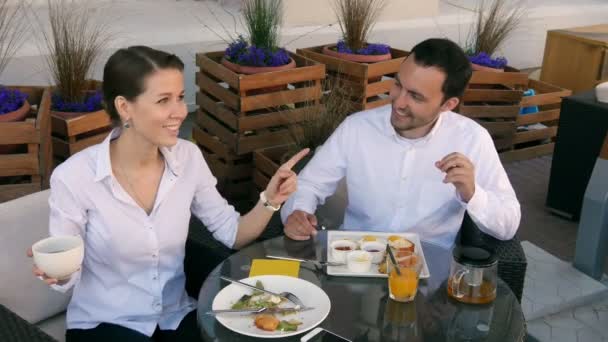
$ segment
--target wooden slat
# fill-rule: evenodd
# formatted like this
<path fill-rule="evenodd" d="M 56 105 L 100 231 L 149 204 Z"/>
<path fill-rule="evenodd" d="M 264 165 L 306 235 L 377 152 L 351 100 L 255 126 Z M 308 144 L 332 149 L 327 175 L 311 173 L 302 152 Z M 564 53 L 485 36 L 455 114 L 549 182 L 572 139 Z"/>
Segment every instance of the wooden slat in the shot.
<path fill-rule="evenodd" d="M 111 126 L 111 122 L 109 116 L 102 110 L 94 113 L 86 114 L 75 118 L 67 119 L 68 120 L 56 115 L 51 111 L 50 115 L 51 117 L 51 129 L 53 133 L 67 138 L 71 136 L 73 137 L 80 134 L 89 132 L 93 130 Z"/>
<path fill-rule="evenodd" d="M 224 53 L 222 52 L 216 52 L 212 53 L 196 53 L 196 62 L 202 71 L 206 72 L 221 80 L 225 82 L 233 88 L 239 91 L 239 75 L 228 69 L 222 65 L 219 61 Z"/>
<path fill-rule="evenodd" d="M 51 97 L 51 91 L 47 86 L 42 92 L 39 103 L 36 121 L 36 126 L 39 131 L 40 135 L 39 162 L 39 167 L 41 175 L 42 189 L 48 189 L 50 186 L 50 177 L 53 167 L 53 158 L 51 134 L 51 117 L 50 113 Z"/>
<path fill-rule="evenodd" d="M 386 61 L 374 63 L 368 65 L 368 72 L 367 74 L 368 78 L 372 78 L 397 73 L 402 63 L 405 59 L 405 57 L 401 57 Z"/>
<path fill-rule="evenodd" d="M 263 174 L 267 176 L 272 176 L 278 170 L 279 166 L 277 163 L 275 163 L 271 157 L 266 154 L 271 153 L 274 151 L 280 151 L 284 154 L 287 150 L 287 148 L 283 146 L 265 149 L 257 150 L 253 152 L 254 165 L 256 169 Z"/>
<path fill-rule="evenodd" d="M 241 98 L 241 111 L 245 112 L 260 109 L 267 109 L 286 104 L 302 102 L 320 99 L 321 95 L 321 90 L 320 83 L 311 87 L 298 88 L 298 89 L 282 91 L 274 93 L 251 96 Z"/>
<path fill-rule="evenodd" d="M 385 94 L 389 92 L 390 92 L 391 88 L 395 82 L 394 78 L 389 80 L 387 80 L 371 83 L 369 83 L 366 88 L 365 97 L 369 97 L 374 96 L 381 94 Z"/>
<path fill-rule="evenodd" d="M 67 136 L 75 136 L 95 130 L 102 128 L 111 126 L 111 121 L 109 116 L 104 110 L 100 110 L 95 112 L 86 114 L 81 116 L 65 120 L 67 128 Z M 56 116 L 52 112 L 51 113 L 52 116 Z"/>
<path fill-rule="evenodd" d="M 38 162 L 38 157 L 37 153 L 35 154 L 12 154 L 0 155 L 0 177 L 9 176 L 36 175 L 40 174 Z"/>
<path fill-rule="evenodd" d="M 206 92 L 225 103 L 229 107 L 235 110 L 240 110 L 239 105 L 239 97 L 235 94 L 220 85 L 213 80 L 202 73 L 196 73 L 197 80 L 197 84 L 202 92 Z"/>
<path fill-rule="evenodd" d="M 237 149 L 236 153 L 240 155 L 252 152 L 257 149 L 267 148 L 272 146 L 283 145 L 291 142 L 292 138 L 288 130 L 286 129 L 260 134 L 252 136 L 241 137 L 238 142 Z"/>
<path fill-rule="evenodd" d="M 213 171 L 214 176 L 225 179 L 230 180 L 240 180 L 251 179 L 253 170 L 253 166 L 251 162 L 248 163 L 238 164 L 222 162 L 217 155 L 212 154 L 204 152 L 204 156 L 210 167 Z"/>
<path fill-rule="evenodd" d="M 297 68 L 288 70 L 250 75 L 243 76 L 240 83 L 240 90 L 244 91 L 288 84 L 309 81 L 321 80 L 321 79 L 325 78 L 325 67 L 321 64 L 314 66 Z"/>
<path fill-rule="evenodd" d="M 253 170 L 253 183 L 256 187 L 258 190 L 262 190 L 266 188 L 270 180 L 270 177 L 268 177 L 257 170 Z"/>
<path fill-rule="evenodd" d="M 41 185 L 38 181 L 34 183 L 14 184 L 4 185 L 0 185 L 0 203 L 15 199 L 26 195 L 41 191 Z"/>
<path fill-rule="evenodd" d="M 327 70 L 337 71 L 341 73 L 363 78 L 367 78 L 367 64 L 352 62 L 339 59 L 322 53 L 322 46 L 312 48 L 298 49 L 297 53 L 326 65 Z"/>
<path fill-rule="evenodd" d="M 195 124 L 193 127 L 193 132 L 192 132 L 194 140 L 200 145 L 203 146 L 212 152 L 217 156 L 226 160 L 227 161 L 233 161 L 238 157 L 232 153 L 228 146 L 222 143 L 218 138 L 213 136 Z"/>
<path fill-rule="evenodd" d="M 371 101 L 366 102 L 365 109 L 372 109 L 380 107 L 385 105 L 391 103 L 391 99 L 389 98 L 385 98 L 383 99 Z"/>
<path fill-rule="evenodd" d="M 70 154 L 70 152 L 69 143 L 57 137 L 52 137 L 51 139 L 52 145 L 53 155 L 58 156 L 64 159 L 65 159 L 69 158 Z"/>
<path fill-rule="evenodd" d="M 489 122 L 476 120 L 480 125 L 487 129 L 492 137 L 500 137 L 511 136 L 511 137 L 515 134 L 516 130 L 516 125 L 515 121 L 507 122 Z"/>
<path fill-rule="evenodd" d="M 523 92 L 515 90 L 505 90 L 483 89 L 467 89 L 464 94 L 463 101 L 468 102 L 514 102 L 519 103 L 521 100 Z"/>
<path fill-rule="evenodd" d="M 497 151 L 508 149 L 513 147 L 513 135 L 509 136 L 511 137 L 499 138 L 494 138 L 493 140 L 495 148 Z"/>
<path fill-rule="evenodd" d="M 606 137 L 604 141 L 603 146 L 598 157 L 605 160 L 608 160 L 608 133 L 607 131 Z"/>
<path fill-rule="evenodd" d="M 550 93 L 542 94 L 531 96 L 526 96 L 522 97 L 521 104 L 522 107 L 533 106 L 538 106 L 559 103 L 561 103 L 562 97 L 567 96 L 567 92 L 558 92 L 556 93 Z"/>
<path fill-rule="evenodd" d="M 230 131 L 224 127 L 218 122 L 208 114 L 201 110 L 197 111 L 197 122 L 200 127 L 206 130 L 211 134 L 218 137 L 222 142 L 228 145 L 231 149 L 236 150 L 237 139 L 236 134 Z"/>
<path fill-rule="evenodd" d="M 554 149 L 555 143 L 548 143 L 526 148 L 503 152 L 499 154 L 502 163 L 506 163 L 521 160 L 526 160 L 531 159 L 545 155 L 552 154 Z"/>
<path fill-rule="evenodd" d="M 36 123 L 34 119 L 29 118 L 24 121 L 18 122 L 4 122 L 0 124 L 0 145 L 7 144 L 19 144 L 40 143 L 40 132 L 36 127 Z"/>
<path fill-rule="evenodd" d="M 313 105 L 315 106 L 310 106 L 288 110 L 250 116 L 241 117 L 239 120 L 238 132 L 241 133 L 248 131 L 277 126 L 293 124 L 308 120 L 313 120 L 318 117 L 323 110 L 323 105 Z"/>
<path fill-rule="evenodd" d="M 543 94 L 544 93 L 562 93 L 562 96 L 569 96 L 572 92 L 569 90 L 549 83 L 534 79 L 530 79 L 528 84 L 528 88 L 531 88 L 537 90 L 537 93 Z"/>
<path fill-rule="evenodd" d="M 222 103 L 216 102 L 201 92 L 196 92 L 196 101 L 200 108 L 212 114 L 217 118 L 230 127 L 235 130 L 238 128 L 238 116 L 232 111 Z"/>
<path fill-rule="evenodd" d="M 516 105 L 511 106 L 489 105 L 473 106 L 465 105 L 461 105 L 459 111 L 461 114 L 471 118 L 515 118 L 519 116 L 520 106 Z"/>
<path fill-rule="evenodd" d="M 89 137 L 83 139 L 79 139 L 76 143 L 70 144 L 70 151 L 71 155 L 72 155 L 83 150 L 88 147 L 101 143 L 107 136 L 106 132 Z"/>
<path fill-rule="evenodd" d="M 528 85 L 528 76 L 526 73 L 518 72 L 502 72 L 480 71 L 474 71 L 471 78 L 469 84 L 493 84 L 516 85 Z"/>
<path fill-rule="evenodd" d="M 557 130 L 557 126 L 549 127 L 543 129 L 533 130 L 522 132 L 516 132 L 514 140 L 514 144 L 519 144 L 521 143 L 547 139 L 551 138 L 556 136 Z"/>
<path fill-rule="evenodd" d="M 560 115 L 560 109 L 554 109 L 556 110 L 543 111 L 536 113 L 531 114 L 519 115 L 517 119 L 517 123 L 519 126 L 532 124 L 559 119 Z"/>

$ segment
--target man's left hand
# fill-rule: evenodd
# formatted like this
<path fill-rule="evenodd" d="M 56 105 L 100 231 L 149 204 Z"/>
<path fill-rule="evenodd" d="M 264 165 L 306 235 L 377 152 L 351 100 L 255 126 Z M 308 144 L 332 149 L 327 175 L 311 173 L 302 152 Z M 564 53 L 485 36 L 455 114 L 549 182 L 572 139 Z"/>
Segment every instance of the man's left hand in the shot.
<path fill-rule="evenodd" d="M 460 153 L 456 152 L 447 155 L 442 160 L 435 163 L 435 166 L 445 173 L 447 173 L 443 181 L 445 183 L 450 183 L 454 185 L 460 196 L 463 201 L 468 203 L 475 193 L 475 168 L 472 162 L 467 157 Z"/>

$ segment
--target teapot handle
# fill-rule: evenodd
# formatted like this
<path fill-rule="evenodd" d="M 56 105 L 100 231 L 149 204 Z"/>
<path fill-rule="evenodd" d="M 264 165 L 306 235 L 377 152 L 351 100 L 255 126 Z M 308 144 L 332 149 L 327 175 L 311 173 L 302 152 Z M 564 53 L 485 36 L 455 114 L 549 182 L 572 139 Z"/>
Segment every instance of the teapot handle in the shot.
<path fill-rule="evenodd" d="M 466 294 L 461 292 L 460 291 L 460 284 L 463 277 L 465 275 L 469 273 L 469 270 L 465 269 L 461 269 L 455 273 L 451 281 L 452 294 L 457 298 L 461 298 Z"/>

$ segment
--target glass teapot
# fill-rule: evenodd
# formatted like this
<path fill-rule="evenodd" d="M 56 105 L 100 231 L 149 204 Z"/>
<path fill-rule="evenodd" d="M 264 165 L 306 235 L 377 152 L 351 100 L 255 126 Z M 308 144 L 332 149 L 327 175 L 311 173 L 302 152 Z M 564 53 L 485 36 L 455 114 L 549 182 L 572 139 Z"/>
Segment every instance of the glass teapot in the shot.
<path fill-rule="evenodd" d="M 497 278 L 497 259 L 495 254 L 482 248 L 466 246 L 457 246 L 453 251 L 453 259 L 451 265 L 447 286 L 448 295 L 458 301 L 471 304 L 484 304 L 492 302 L 496 298 Z"/>

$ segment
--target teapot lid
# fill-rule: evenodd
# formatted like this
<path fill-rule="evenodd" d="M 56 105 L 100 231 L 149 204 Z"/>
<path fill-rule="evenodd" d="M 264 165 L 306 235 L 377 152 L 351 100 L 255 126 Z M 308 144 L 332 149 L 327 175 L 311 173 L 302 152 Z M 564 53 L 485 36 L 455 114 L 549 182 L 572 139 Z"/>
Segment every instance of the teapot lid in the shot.
<path fill-rule="evenodd" d="M 455 261 L 461 264 L 466 265 L 483 268 L 491 266 L 497 264 L 497 258 L 495 254 L 489 251 L 482 248 L 469 246 L 457 246 L 453 251 L 453 256 Z"/>

